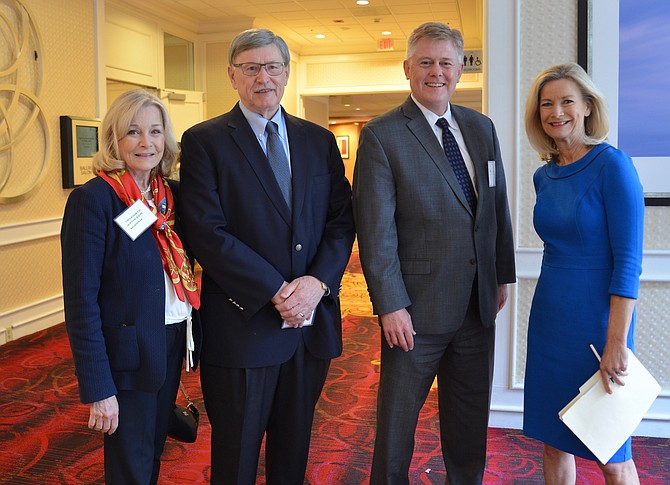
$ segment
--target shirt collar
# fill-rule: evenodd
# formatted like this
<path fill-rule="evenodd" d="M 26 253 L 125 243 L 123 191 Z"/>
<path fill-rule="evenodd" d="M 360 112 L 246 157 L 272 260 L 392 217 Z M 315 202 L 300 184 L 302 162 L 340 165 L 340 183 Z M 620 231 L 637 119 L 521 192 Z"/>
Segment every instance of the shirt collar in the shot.
<path fill-rule="evenodd" d="M 261 115 L 250 110 L 240 101 L 239 104 L 240 108 L 257 138 L 262 139 L 265 137 L 265 128 L 268 121 L 269 121 L 274 121 L 278 126 L 278 133 L 282 139 L 286 139 L 286 127 L 281 108 L 281 106 L 277 111 L 273 117 L 269 120 L 261 116 Z"/>
<path fill-rule="evenodd" d="M 431 127 L 435 126 L 435 125 L 439 118 L 444 118 L 448 123 L 450 129 L 458 130 L 458 126 L 455 121 L 451 109 L 451 103 L 449 103 L 446 111 L 443 115 L 439 116 L 432 111 L 427 108 L 417 101 L 413 94 L 411 94 L 412 99 L 418 107 L 428 122 Z"/>

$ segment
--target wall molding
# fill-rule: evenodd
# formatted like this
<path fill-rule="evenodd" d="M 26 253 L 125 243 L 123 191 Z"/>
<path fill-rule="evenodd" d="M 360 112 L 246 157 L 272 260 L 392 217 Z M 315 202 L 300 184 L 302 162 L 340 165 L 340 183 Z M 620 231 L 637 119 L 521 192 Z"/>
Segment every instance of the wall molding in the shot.
<path fill-rule="evenodd" d="M 640 277 L 640 281 L 659 282 L 670 282 L 670 250 L 643 250 L 643 271 Z M 517 279 L 538 279 L 542 260 L 542 248 L 516 248 Z"/>
<path fill-rule="evenodd" d="M 644 418 L 633 434 L 635 436 L 643 436 L 663 438 L 670 438 L 670 398 L 659 396 L 646 414 Z M 523 429 L 523 404 L 519 401 L 518 403 L 506 404 L 498 404 L 492 403 L 489 422 L 489 426 L 495 428 Z"/>
<path fill-rule="evenodd" d="M 62 293 L 49 298 L 37 301 L 25 306 L 17 308 L 11 310 L 0 314 L 0 345 L 61 323 L 64 321 L 64 306 Z"/>
<path fill-rule="evenodd" d="M 61 233 L 60 232 L 62 217 L 24 222 L 10 225 L 0 226 L 0 247 L 32 241 L 57 236 Z"/>
<path fill-rule="evenodd" d="M 64 306 L 62 293 L 45 299 L 35 301 L 25 306 L 12 309 L 0 314 L 0 345 L 58 324 L 64 322 Z M 8 225 L 0 226 L 0 248 L 59 236 L 62 221 L 62 217 L 51 218 Z"/>

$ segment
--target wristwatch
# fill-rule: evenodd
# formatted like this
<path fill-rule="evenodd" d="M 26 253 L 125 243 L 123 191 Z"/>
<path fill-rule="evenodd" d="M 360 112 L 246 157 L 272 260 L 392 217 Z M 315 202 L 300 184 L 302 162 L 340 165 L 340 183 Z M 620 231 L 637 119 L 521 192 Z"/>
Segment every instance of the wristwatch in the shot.
<path fill-rule="evenodd" d="M 330 295 L 330 290 L 328 286 L 322 281 L 320 281 L 321 287 L 324 292 L 324 297 Z"/>

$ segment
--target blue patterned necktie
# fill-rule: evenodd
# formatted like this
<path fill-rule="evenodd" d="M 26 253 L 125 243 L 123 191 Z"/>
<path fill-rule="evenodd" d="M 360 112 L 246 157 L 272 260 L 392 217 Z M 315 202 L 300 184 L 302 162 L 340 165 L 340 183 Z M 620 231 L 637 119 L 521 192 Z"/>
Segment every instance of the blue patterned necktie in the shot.
<path fill-rule="evenodd" d="M 267 138 L 266 147 L 267 157 L 281 191 L 290 210 L 292 206 L 291 199 L 291 174 L 288 160 L 281 140 L 278 133 L 278 128 L 276 123 L 272 121 L 268 121 L 265 129 Z"/>
<path fill-rule="evenodd" d="M 449 129 L 448 122 L 443 118 L 439 118 L 436 123 L 442 130 L 442 136 L 444 151 L 454 171 L 456 177 L 473 212 L 475 212 L 477 200 L 473 185 L 468 171 L 457 143 L 453 135 Z"/>

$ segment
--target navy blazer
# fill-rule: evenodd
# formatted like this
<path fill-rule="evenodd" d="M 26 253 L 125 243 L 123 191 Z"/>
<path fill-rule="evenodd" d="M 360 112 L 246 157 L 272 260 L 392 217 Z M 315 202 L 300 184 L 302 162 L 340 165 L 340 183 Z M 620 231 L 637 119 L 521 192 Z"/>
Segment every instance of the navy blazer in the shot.
<path fill-rule="evenodd" d="M 127 208 L 107 182 L 98 176 L 71 192 L 66 205 L 61 231 L 63 286 L 66 326 L 73 354 L 81 401 L 91 403 L 116 395 L 118 390 L 157 391 L 166 380 L 165 287 L 161 257 L 153 234 L 148 229 L 134 241 L 114 222 L 114 218 Z M 194 309 L 194 336 L 197 350 L 201 340 L 197 314 Z M 170 182 L 171 187 L 177 201 L 176 184 Z M 175 231 L 180 232 L 179 219 L 176 220 Z"/>
<path fill-rule="evenodd" d="M 230 112 L 192 127 L 183 134 L 180 181 L 183 207 L 181 215 L 192 250 L 203 269 L 201 318 L 203 327 L 202 361 L 211 365 L 240 368 L 268 366 L 285 362 L 292 356 L 302 335 L 306 346 L 312 355 L 326 360 L 341 354 L 341 320 L 338 289 L 352 248 L 354 232 L 350 185 L 344 175 L 344 166 L 333 134 L 320 126 L 284 113 L 291 156 L 293 197 L 292 211 L 288 209 L 264 152 L 240 108 L 237 104 Z M 271 300 L 283 283 L 304 275 L 311 275 L 326 283 L 332 291 L 317 307 L 313 326 L 300 329 L 281 329 L 281 319 Z"/>

